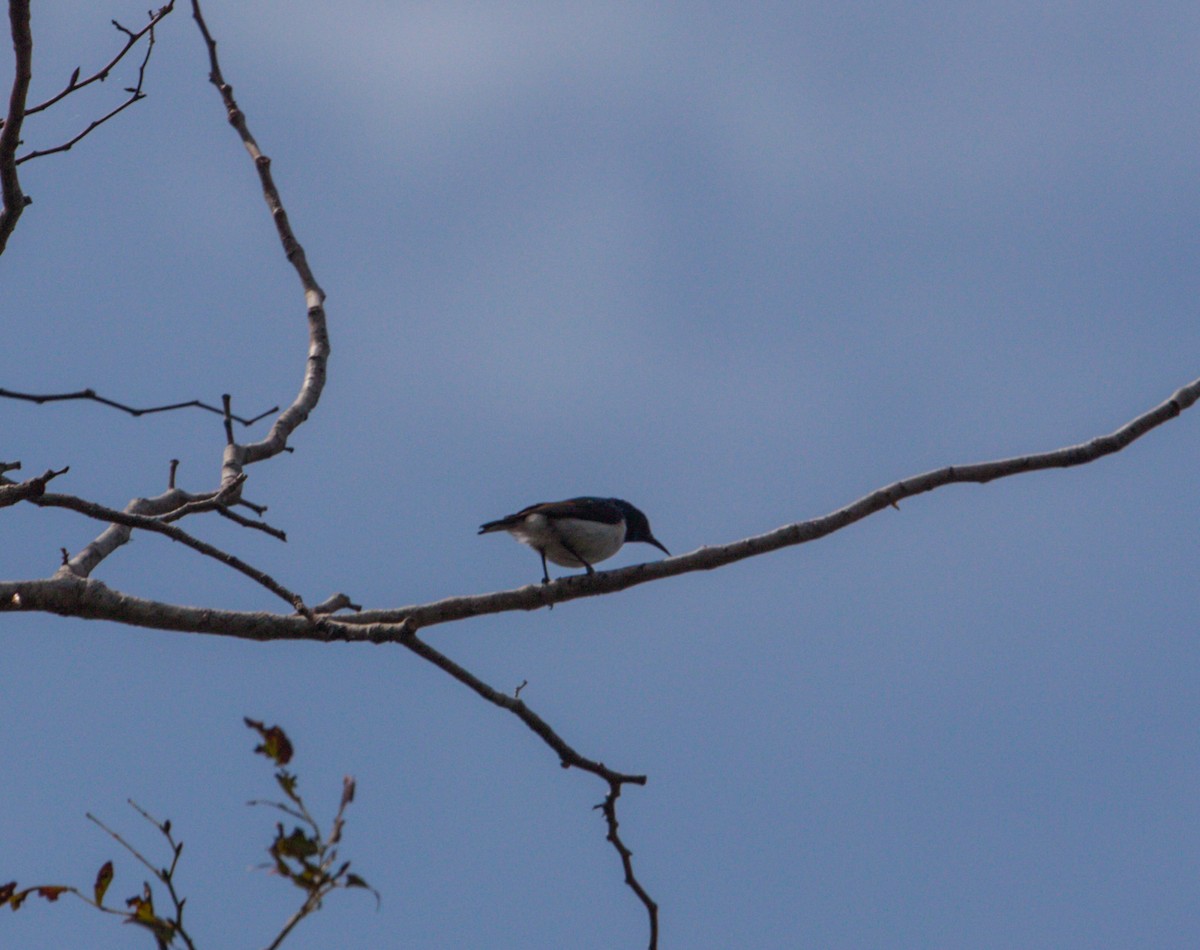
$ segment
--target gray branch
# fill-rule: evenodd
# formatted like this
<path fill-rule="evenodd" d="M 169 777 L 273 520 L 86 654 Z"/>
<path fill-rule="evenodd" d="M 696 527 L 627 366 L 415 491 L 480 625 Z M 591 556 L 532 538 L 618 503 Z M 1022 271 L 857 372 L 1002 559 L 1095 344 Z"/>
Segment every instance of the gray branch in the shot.
<path fill-rule="evenodd" d="M 0 582 L 0 611 L 38 611 L 89 619 L 102 619 L 158 629 L 222 635 L 261 641 L 294 640 L 368 642 L 401 642 L 418 629 L 484 615 L 539 608 L 564 601 L 612 593 L 652 581 L 717 567 L 785 548 L 817 540 L 909 498 L 950 484 L 981 483 L 1034 471 L 1086 464 L 1121 450 L 1194 404 L 1200 396 L 1199 378 L 1160 404 L 1108 435 L 1049 452 L 967 465 L 949 466 L 894 482 L 826 515 L 782 526 L 773 531 L 663 560 L 497 592 L 454 597 L 438 601 L 336 618 L 218 610 L 148 601 L 116 591 L 96 581 L 78 577 L 61 576 L 46 580 Z"/>
<path fill-rule="evenodd" d="M 216 53 L 216 43 L 209 32 L 197 3 L 193 3 L 193 13 L 208 50 L 211 70 L 210 79 L 222 97 L 228 117 L 254 162 L 265 200 L 287 258 L 299 276 L 303 288 L 309 332 L 309 347 L 299 394 L 276 419 L 265 440 L 242 445 L 233 440 L 228 396 L 224 410 L 229 436 L 222 456 L 220 488 L 208 496 L 189 495 L 173 488 L 154 498 L 133 500 L 122 513 L 113 513 L 113 523 L 79 553 L 69 558 L 63 568 L 78 576 L 87 578 L 104 559 L 129 540 L 134 526 L 160 531 L 232 566 L 304 611 L 300 597 L 240 560 L 179 532 L 175 535 L 160 530 L 167 522 L 197 511 L 215 509 L 232 518 L 227 506 L 239 502 L 246 466 L 272 457 L 288 449 L 287 440 L 316 407 L 324 387 L 330 347 L 323 304 L 325 297 L 291 228 L 287 214 L 270 171 L 270 159 L 261 152 L 233 95 L 232 87 L 224 81 Z M 4 149 L 14 149 L 29 83 L 15 83 L 8 123 L 0 132 L 0 183 L 4 188 L 6 211 L 10 204 L 8 191 L 19 197 L 15 165 Z M 14 38 L 22 25 L 28 33 L 28 4 L 17 3 L 12 7 Z M 100 506 L 84 502 L 79 505 L 67 505 L 60 496 L 60 505 L 94 516 Z M 128 410 L 86 390 L 78 394 L 67 394 L 61 398 L 90 398 Z M 18 65 L 28 64 L 30 53 L 17 45 Z M 0 215 L 0 250 L 4 242 L 3 219 Z M 170 11 L 172 3 L 153 16 L 160 18 Z M 279 538 L 283 532 L 261 526 Z M 18 14 L 23 6 L 24 21 L 18 24 Z M 146 27 L 150 34 L 157 18 Z M 148 521 L 138 521 L 143 516 L 154 516 Z"/>

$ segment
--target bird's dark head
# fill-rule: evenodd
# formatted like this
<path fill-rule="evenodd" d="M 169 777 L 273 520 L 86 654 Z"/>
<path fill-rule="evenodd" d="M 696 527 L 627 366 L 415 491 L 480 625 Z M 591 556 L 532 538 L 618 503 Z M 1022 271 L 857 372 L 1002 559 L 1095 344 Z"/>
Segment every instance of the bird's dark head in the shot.
<path fill-rule="evenodd" d="M 625 542 L 639 542 L 651 544 L 670 556 L 670 552 L 653 535 L 646 515 L 640 510 L 631 504 L 623 500 L 614 498 L 610 501 L 622 510 L 626 525 Z"/>

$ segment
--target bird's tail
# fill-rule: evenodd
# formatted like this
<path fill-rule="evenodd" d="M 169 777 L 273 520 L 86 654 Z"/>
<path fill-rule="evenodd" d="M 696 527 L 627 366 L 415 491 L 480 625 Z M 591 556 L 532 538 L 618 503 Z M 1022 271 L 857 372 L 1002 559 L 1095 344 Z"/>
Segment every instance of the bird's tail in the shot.
<path fill-rule="evenodd" d="M 484 534 L 509 529 L 519 521 L 514 515 L 506 518 L 488 522 L 480 526 L 477 534 Z"/>

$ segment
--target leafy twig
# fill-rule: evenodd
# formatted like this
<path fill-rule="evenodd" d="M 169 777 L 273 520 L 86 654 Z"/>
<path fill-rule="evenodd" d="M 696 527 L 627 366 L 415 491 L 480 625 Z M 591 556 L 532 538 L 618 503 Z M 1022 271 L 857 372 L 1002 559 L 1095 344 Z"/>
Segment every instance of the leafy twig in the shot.
<path fill-rule="evenodd" d="M 277 823 L 275 837 L 268 849 L 273 859 L 272 869 L 306 891 L 302 907 L 289 917 L 268 948 L 275 950 L 302 919 L 319 909 L 323 899 L 336 890 L 354 888 L 370 889 L 379 904 L 380 895 L 358 875 L 350 871 L 350 861 L 338 863 L 337 850 L 345 823 L 346 810 L 354 796 L 355 780 L 346 776 L 340 804 L 328 834 L 324 836 L 296 790 L 297 778 L 281 768 L 275 776 L 292 805 L 274 802 L 264 802 L 302 820 L 311 830 L 308 834 L 298 827 L 289 834 Z M 0 885 L 0 905 L 17 911 L 31 895 L 53 902 L 67 892 L 102 912 L 115 915 L 150 932 L 160 950 L 167 950 L 179 937 L 189 950 L 197 950 L 184 925 L 184 909 L 188 898 L 180 896 L 175 885 L 175 875 L 184 845 L 175 839 L 170 821 L 160 821 L 131 799 L 127 802 L 163 836 L 173 857 L 166 866 L 157 866 L 120 834 L 89 812 L 86 817 L 112 838 L 150 872 L 152 878 L 165 887 L 173 909 L 172 917 L 159 916 L 154 909 L 154 892 L 149 881 L 144 882 L 141 892 L 129 898 L 122 909 L 103 903 L 114 877 L 113 861 L 108 861 L 98 870 L 90 895 L 71 885 L 40 885 L 19 889 L 15 881 Z M 246 718 L 245 723 L 260 733 L 264 741 L 254 751 L 267 756 L 280 766 L 290 761 L 293 752 L 291 743 L 281 728 Z"/>
<path fill-rule="evenodd" d="M 288 833 L 282 823 L 277 823 L 275 837 L 268 850 L 273 872 L 289 880 L 306 893 L 299 908 L 290 916 L 266 950 L 276 950 L 291 932 L 303 919 L 319 909 L 325 897 L 338 889 L 363 888 L 371 891 L 379 904 L 380 895 L 359 876 L 350 871 L 350 861 L 339 863 L 337 847 L 341 840 L 346 810 L 354 798 L 355 782 L 349 775 L 344 778 L 341 800 L 328 834 L 324 835 L 298 791 L 298 777 L 283 768 L 291 759 L 294 750 L 290 741 L 279 725 L 267 727 L 263 722 L 245 718 L 245 725 L 259 733 L 264 741 L 254 751 L 271 759 L 280 767 L 274 774 L 277 782 L 288 802 L 254 800 L 248 804 L 273 808 L 303 823 L 307 830 L 298 824 Z"/>
<path fill-rule="evenodd" d="M 144 883 L 142 893 L 128 899 L 125 905 L 132 909 L 122 914 L 128 923 L 133 923 L 150 931 L 160 948 L 168 947 L 177 935 L 190 950 L 195 950 L 195 945 L 183 925 L 183 915 L 186 898 L 179 897 L 174 884 L 174 876 L 184 845 L 173 838 L 170 820 L 160 822 L 130 798 L 127 803 L 159 831 L 166 840 L 173 858 L 167 867 L 160 867 L 153 864 L 119 834 L 89 812 L 86 817 L 107 833 L 148 869 L 151 873 L 167 890 L 175 912 L 173 919 L 162 918 L 155 914 L 152 891 L 148 882 Z M 103 910 L 111 910 L 102 905 L 103 895 L 112 879 L 112 867 L 110 861 L 101 871 L 97 878 L 95 906 Z M 105 878 L 103 888 L 99 884 Z"/>

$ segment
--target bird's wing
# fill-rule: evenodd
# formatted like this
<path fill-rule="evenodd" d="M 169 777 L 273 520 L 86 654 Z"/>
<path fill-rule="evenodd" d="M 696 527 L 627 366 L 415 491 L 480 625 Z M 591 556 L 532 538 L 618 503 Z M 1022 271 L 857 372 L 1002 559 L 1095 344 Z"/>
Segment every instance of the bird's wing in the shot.
<path fill-rule="evenodd" d="M 619 524 L 624 518 L 624 513 L 619 506 L 612 503 L 607 499 L 591 497 L 580 497 L 557 502 L 543 503 L 529 507 L 520 513 L 521 517 L 534 513 L 539 513 L 551 518 L 569 518 L 599 522 L 605 524 Z"/>
<path fill-rule="evenodd" d="M 570 518 L 593 521 L 605 524 L 618 524 L 624 519 L 624 511 L 608 499 L 586 496 L 561 501 L 536 503 L 503 518 L 483 524 L 479 530 L 479 534 L 509 529 L 520 525 L 526 517 L 532 514 L 541 514 L 549 518 Z"/>
<path fill-rule="evenodd" d="M 499 519 L 485 523 L 479 529 L 480 534 L 509 529 L 520 525 L 529 514 L 536 512 L 548 506 L 552 506 L 559 503 L 538 503 L 527 507 L 518 512 L 511 514 Z"/>

